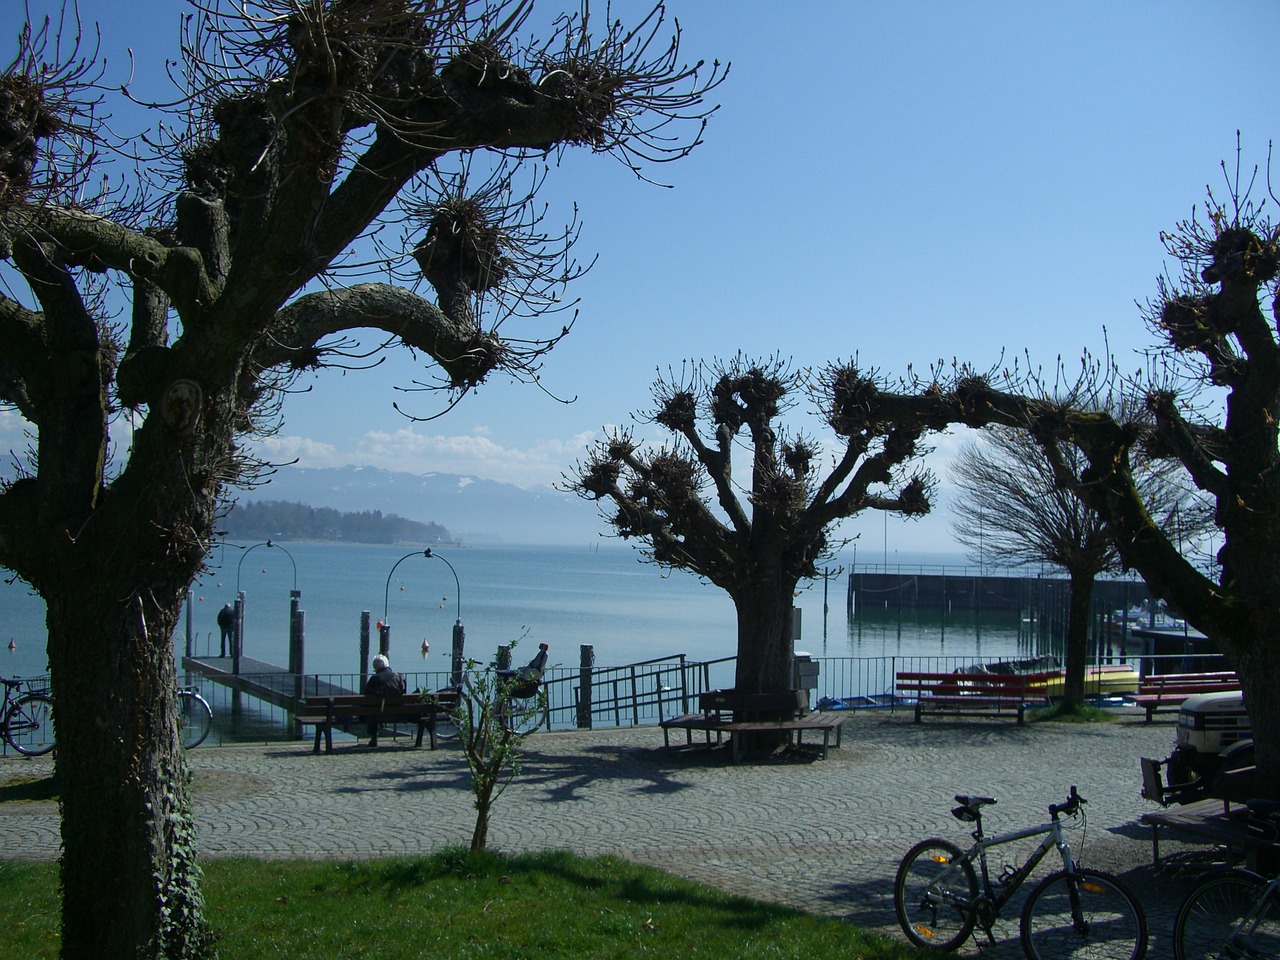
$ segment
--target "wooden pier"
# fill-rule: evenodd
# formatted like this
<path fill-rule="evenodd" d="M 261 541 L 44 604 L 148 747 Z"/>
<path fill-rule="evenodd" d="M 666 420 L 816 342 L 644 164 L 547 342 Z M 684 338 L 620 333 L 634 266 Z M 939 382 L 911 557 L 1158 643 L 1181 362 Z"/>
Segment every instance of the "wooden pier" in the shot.
<path fill-rule="evenodd" d="M 292 673 L 283 667 L 243 656 L 239 658 L 238 671 L 232 657 L 205 657 L 183 656 L 181 663 L 182 669 L 216 684 L 225 686 L 236 692 L 246 694 L 292 713 L 299 712 L 304 698 L 318 696 L 341 696 L 359 692 L 321 679 L 317 676 Z"/>

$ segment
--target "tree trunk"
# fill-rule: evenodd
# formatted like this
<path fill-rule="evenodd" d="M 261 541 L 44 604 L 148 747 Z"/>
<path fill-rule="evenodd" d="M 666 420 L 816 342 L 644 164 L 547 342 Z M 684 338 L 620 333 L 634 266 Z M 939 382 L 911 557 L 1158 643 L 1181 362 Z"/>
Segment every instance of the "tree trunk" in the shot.
<path fill-rule="evenodd" d="M 109 573 L 99 572 L 92 583 L 82 576 L 49 592 L 47 624 L 58 743 L 56 764 L 60 783 L 62 816 L 62 956 L 85 960 L 116 960 L 120 958 L 192 958 L 214 956 L 201 898 L 187 767 L 176 724 L 176 673 L 171 641 L 185 591 L 174 588 L 158 600 L 159 589 L 130 591 Z"/>
<path fill-rule="evenodd" d="M 792 611 L 795 588 L 798 580 L 778 574 L 773 580 L 732 594 L 737 614 L 738 638 L 735 684 L 736 694 L 771 694 L 784 693 L 792 689 L 793 642 L 792 637 Z M 788 741 L 785 733 L 754 733 L 744 737 L 743 746 L 747 753 L 767 754 Z"/>
<path fill-rule="evenodd" d="M 735 688 L 739 693 L 779 693 L 790 689 L 793 651 L 791 631 L 793 599 L 796 580 L 783 584 L 765 584 L 733 594 L 737 617 L 738 639 Z"/>
<path fill-rule="evenodd" d="M 1070 570 L 1070 602 L 1065 649 L 1065 674 L 1062 707 L 1068 710 L 1075 709 L 1084 703 L 1090 621 L 1095 575 L 1091 572 L 1081 572 Z"/>
<path fill-rule="evenodd" d="M 1277 656 L 1277 642 L 1269 638 L 1265 643 L 1256 637 L 1245 649 L 1234 651 L 1233 664 L 1240 678 L 1244 700 L 1254 737 L 1255 759 L 1255 777 L 1253 789 L 1256 796 L 1280 800 L 1280 749 L 1275 734 L 1280 728 L 1280 660 Z"/>

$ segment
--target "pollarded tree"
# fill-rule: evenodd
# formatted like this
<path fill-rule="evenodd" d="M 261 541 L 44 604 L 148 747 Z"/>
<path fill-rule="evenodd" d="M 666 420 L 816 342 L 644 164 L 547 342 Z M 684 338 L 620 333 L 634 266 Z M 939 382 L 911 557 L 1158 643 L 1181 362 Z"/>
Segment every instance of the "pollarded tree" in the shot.
<path fill-rule="evenodd" d="M 709 113 L 702 96 L 723 77 L 719 66 L 682 66 L 678 26 L 664 37 L 661 5 L 636 30 L 588 19 L 586 4 L 532 36 L 533 0 L 440 3 L 435 0 L 192 0 L 174 70 L 183 95 L 149 107 L 102 78 L 105 67 L 81 51 L 79 21 L 28 25 L 0 86 L 0 396 L 27 420 L 34 448 L 14 454 L 23 473 L 0 492 L 0 559 L 46 600 L 62 809 L 62 955 L 79 958 L 194 957 L 212 951 L 194 850 L 186 766 L 177 733 L 172 637 L 187 589 L 201 569 L 232 487 L 254 480 L 258 467 L 243 441 L 277 426 L 283 393 L 304 373 L 343 360 L 357 330 L 374 330 L 383 349 L 401 345 L 434 361 L 445 400 L 452 403 L 496 372 L 529 379 L 563 332 L 507 339 L 503 321 L 547 314 L 579 269 L 568 253 L 577 227 L 546 233 L 533 204 L 549 158 L 574 145 L 614 154 L 632 166 L 683 156 L 697 144 Z M 151 132 L 122 144 L 112 139 L 133 111 L 146 111 Z M 101 116 L 108 95 L 119 112 L 108 129 Z M 113 426 L 127 425 L 126 438 L 113 448 Z"/>
<path fill-rule="evenodd" d="M 907 468 L 923 451 L 918 447 L 924 424 L 874 422 L 850 418 L 870 380 L 850 365 L 829 365 L 810 381 L 781 361 L 754 362 L 740 356 L 725 364 L 687 364 L 681 377 L 658 378 L 653 387 L 655 406 L 646 420 L 670 432 L 673 443 L 657 448 L 645 447 L 625 431 L 597 443 L 568 485 L 586 499 L 608 503 L 606 514 L 620 537 L 646 541 L 650 558 L 661 565 L 693 571 L 728 592 L 737 610 L 736 690 L 742 693 L 778 693 L 791 688 L 791 613 L 798 582 L 815 576 L 818 561 L 830 553 L 829 531 L 836 522 L 870 508 L 920 516 L 929 510 L 932 478 L 922 470 Z M 839 441 L 832 470 L 822 476 L 823 453 L 816 441 L 784 434 L 781 419 L 801 391 L 807 391 Z M 750 458 L 750 476 L 739 480 L 734 471 L 735 448 Z"/>
<path fill-rule="evenodd" d="M 1210 199 L 1204 222 L 1193 216 L 1165 237 L 1168 249 L 1184 266 L 1179 281 L 1164 281 L 1147 317 L 1171 364 L 1147 385 L 1135 385 L 1143 403 L 1125 418 L 1099 412 L 1095 403 L 1052 400 L 1023 379 L 998 390 L 987 378 L 967 375 L 911 393 L 884 393 L 871 399 L 872 416 L 884 421 L 1012 425 L 1029 430 L 1048 455 L 1058 482 L 1077 493 L 1111 524 L 1123 560 L 1192 624 L 1215 642 L 1239 673 L 1256 745 L 1256 788 L 1260 795 L 1280 798 L 1280 589 L 1280 415 L 1280 229 L 1234 188 L 1231 210 Z M 1214 522 L 1223 537 L 1216 576 L 1197 565 L 1151 513 L 1135 479 L 1136 450 L 1147 456 L 1171 458 L 1214 509 Z M 1067 444 L 1083 451 L 1088 465 L 1075 470 L 1063 452 Z M 1082 382 L 1077 400 L 1089 400 L 1089 385 Z"/>
<path fill-rule="evenodd" d="M 1024 430 L 993 425 L 962 447 L 950 469 L 960 495 L 952 502 L 954 536 L 969 549 L 970 558 L 1014 567 L 1047 563 L 1065 570 L 1071 584 L 1065 651 L 1064 707 L 1069 710 L 1083 704 L 1093 589 L 1097 576 L 1120 565 L 1119 549 L 1110 527 L 1098 512 L 1056 480 L 1054 468 L 1035 439 Z M 1208 530 L 1211 521 L 1186 489 L 1176 484 L 1169 461 L 1140 458 L 1135 481 L 1151 515 L 1166 530 L 1176 529 L 1191 543 Z M 1062 459 L 1077 474 L 1087 462 L 1079 449 L 1065 443 L 1060 449 Z"/>

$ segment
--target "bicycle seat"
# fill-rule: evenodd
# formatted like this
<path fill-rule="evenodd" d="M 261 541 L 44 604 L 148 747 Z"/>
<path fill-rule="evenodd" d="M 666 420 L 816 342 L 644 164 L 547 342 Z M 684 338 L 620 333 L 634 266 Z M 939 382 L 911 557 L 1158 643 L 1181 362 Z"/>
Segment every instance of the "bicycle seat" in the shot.
<path fill-rule="evenodd" d="M 18 679 L 0 678 L 0 683 L 9 688 L 16 688 L 22 685 L 22 681 Z"/>
<path fill-rule="evenodd" d="M 971 822 L 978 819 L 980 815 L 980 807 L 998 802 L 994 798 L 968 795 L 957 795 L 953 798 L 962 806 L 954 808 L 951 812 L 958 820 Z"/>

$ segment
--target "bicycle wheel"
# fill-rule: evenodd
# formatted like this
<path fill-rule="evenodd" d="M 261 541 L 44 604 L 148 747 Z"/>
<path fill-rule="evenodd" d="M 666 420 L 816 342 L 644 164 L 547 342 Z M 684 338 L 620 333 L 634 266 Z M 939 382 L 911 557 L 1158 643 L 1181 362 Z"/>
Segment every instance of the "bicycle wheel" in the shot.
<path fill-rule="evenodd" d="M 1064 960 L 1071 957 L 1080 960 L 1139 960 L 1145 953 L 1148 938 L 1145 917 L 1136 899 L 1116 877 L 1096 870 L 1079 869 L 1073 878 L 1062 870 L 1047 877 L 1032 890 L 1024 906 L 1021 919 L 1021 939 L 1024 951 L 1031 960 Z"/>
<path fill-rule="evenodd" d="M 975 870 L 957 846 L 943 839 L 928 839 L 915 845 L 900 862 L 894 882 L 894 905 L 898 920 L 908 939 L 918 946 L 942 950 L 953 950 L 968 938 L 977 920 L 971 906 L 979 893 Z"/>
<path fill-rule="evenodd" d="M 1280 904 L 1274 892 L 1260 903 L 1268 882 L 1261 877 L 1244 869 L 1217 873 L 1195 888 L 1183 903 L 1175 920 L 1173 946 L 1176 960 L 1215 960 L 1221 958 L 1259 958 L 1280 956 Z M 1240 929 L 1241 922 L 1253 912 L 1258 905 L 1257 915 Z"/>
<path fill-rule="evenodd" d="M 207 702 L 196 692 L 179 690 L 178 714 L 180 734 L 185 749 L 192 749 L 204 741 L 209 734 L 212 724 L 212 711 Z"/>
<path fill-rule="evenodd" d="M 459 730 L 456 715 L 452 713 L 437 715 L 435 722 L 435 732 L 438 740 L 452 740 L 458 738 Z"/>
<path fill-rule="evenodd" d="M 503 701 L 501 715 L 503 724 L 518 735 L 525 735 L 536 731 L 544 722 L 543 701 L 539 698 L 518 698 L 510 697 Z"/>
<path fill-rule="evenodd" d="M 39 756 L 47 754 L 55 748 L 56 744 L 53 717 L 53 702 L 48 696 L 36 693 L 28 693 L 15 700 L 4 717 L 4 739 L 19 753 L 29 756 Z"/>

